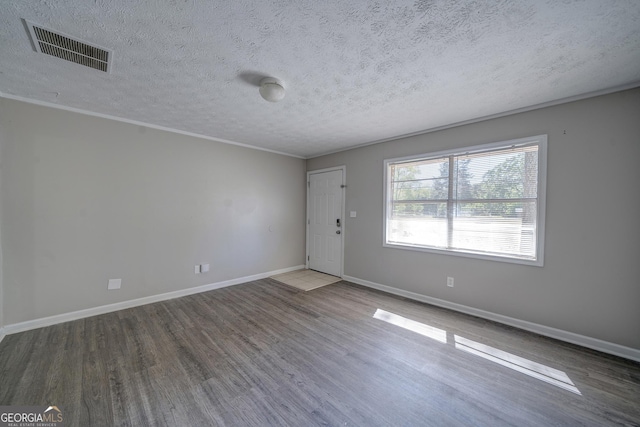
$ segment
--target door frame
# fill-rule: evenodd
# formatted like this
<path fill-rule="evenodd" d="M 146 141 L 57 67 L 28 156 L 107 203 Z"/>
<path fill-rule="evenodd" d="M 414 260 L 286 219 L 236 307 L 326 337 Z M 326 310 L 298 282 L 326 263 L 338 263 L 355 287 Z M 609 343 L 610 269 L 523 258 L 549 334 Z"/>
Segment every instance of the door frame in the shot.
<path fill-rule="evenodd" d="M 309 269 L 309 260 L 310 252 L 309 245 L 310 217 L 309 213 L 310 209 L 310 177 L 312 174 L 316 174 L 335 171 L 339 170 L 342 171 L 342 213 L 341 211 L 342 221 L 340 240 L 341 249 L 340 270 L 340 277 L 344 277 L 344 243 L 346 224 L 345 218 L 346 208 L 346 165 L 339 166 L 308 171 L 306 175 L 307 186 L 306 221 L 305 225 L 306 229 L 306 246 L 305 267 Z"/>

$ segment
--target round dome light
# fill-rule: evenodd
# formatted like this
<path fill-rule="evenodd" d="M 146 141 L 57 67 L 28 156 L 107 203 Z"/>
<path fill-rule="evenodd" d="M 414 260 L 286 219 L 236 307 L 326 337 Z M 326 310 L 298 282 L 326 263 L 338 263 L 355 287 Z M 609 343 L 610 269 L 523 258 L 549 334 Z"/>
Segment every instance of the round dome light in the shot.
<path fill-rule="evenodd" d="M 283 99 L 285 95 L 285 90 L 281 82 L 274 78 L 263 78 L 260 83 L 260 87 L 259 91 L 261 96 L 267 101 L 272 102 L 277 102 Z"/>

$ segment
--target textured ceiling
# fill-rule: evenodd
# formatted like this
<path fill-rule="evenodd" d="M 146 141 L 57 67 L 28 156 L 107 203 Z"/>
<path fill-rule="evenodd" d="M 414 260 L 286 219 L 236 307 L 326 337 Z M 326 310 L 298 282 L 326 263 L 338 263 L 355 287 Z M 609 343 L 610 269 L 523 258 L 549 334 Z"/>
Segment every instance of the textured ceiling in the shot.
<path fill-rule="evenodd" d="M 8 97 L 29 99 L 305 157 L 311 156 L 598 91 L 640 84 L 640 0 L 465 1 L 223 0 L 216 1 L 86 0 L 2 0 L 0 7 L 0 92 Z M 107 74 L 33 51 L 21 18 L 115 51 L 112 73 Z M 288 94 L 279 104 L 261 100 L 256 84 L 262 76 L 274 76 L 284 81 Z"/>

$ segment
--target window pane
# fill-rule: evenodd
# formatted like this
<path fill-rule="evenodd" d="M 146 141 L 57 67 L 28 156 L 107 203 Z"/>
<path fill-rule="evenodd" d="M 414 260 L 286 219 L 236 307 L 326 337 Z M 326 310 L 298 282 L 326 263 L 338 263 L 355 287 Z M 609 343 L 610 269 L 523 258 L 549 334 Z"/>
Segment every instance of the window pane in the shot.
<path fill-rule="evenodd" d="M 397 182 L 393 183 L 393 192 L 395 200 L 429 200 L 447 198 L 446 193 L 444 197 L 440 197 L 436 190 L 437 188 L 442 187 L 447 191 L 448 179 L 419 180 L 413 181 Z"/>
<path fill-rule="evenodd" d="M 537 197 L 537 182 L 538 160 L 537 146 L 527 146 L 460 156 L 456 157 L 456 191 L 454 196 L 458 199 L 510 199 L 533 198 Z"/>
<path fill-rule="evenodd" d="M 394 201 L 391 208 L 392 218 L 396 219 L 404 217 L 439 217 L 446 218 L 447 212 L 447 204 L 442 202 L 420 202 Z"/>
<path fill-rule="evenodd" d="M 393 200 L 423 200 L 446 199 L 448 194 L 448 160 L 438 159 L 432 160 L 424 160 L 391 165 L 391 188 Z"/>
<path fill-rule="evenodd" d="M 446 203 L 425 203 L 421 204 L 412 204 L 413 211 L 411 215 L 407 214 L 395 216 L 387 222 L 387 242 L 408 244 L 413 245 L 425 245 L 445 248 L 447 245 L 447 230 Z"/>
<path fill-rule="evenodd" d="M 528 202 L 498 202 L 476 203 L 457 203 L 457 214 L 453 219 L 452 249 L 469 250 L 488 253 L 509 254 L 520 257 L 535 258 L 536 206 L 535 200 Z"/>
<path fill-rule="evenodd" d="M 534 137 L 476 146 L 460 150 L 427 154 L 408 160 L 404 159 L 384 161 L 387 166 L 386 235 L 386 243 L 418 249 L 453 252 L 462 255 L 542 265 L 544 233 L 539 226 L 544 223 L 544 196 L 545 176 L 540 175 L 539 167 L 544 165 L 546 154 L 546 134 Z"/>

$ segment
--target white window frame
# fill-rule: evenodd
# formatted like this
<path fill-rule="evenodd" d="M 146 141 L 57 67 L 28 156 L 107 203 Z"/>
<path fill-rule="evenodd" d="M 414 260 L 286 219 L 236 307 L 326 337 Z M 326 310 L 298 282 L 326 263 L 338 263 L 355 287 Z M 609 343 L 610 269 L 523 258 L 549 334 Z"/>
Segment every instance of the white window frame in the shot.
<path fill-rule="evenodd" d="M 384 160 L 384 203 L 383 238 L 383 246 L 389 248 L 418 251 L 494 261 L 543 267 L 544 263 L 546 195 L 547 156 L 547 135 L 538 135 L 529 137 L 446 150 Z M 462 155 L 475 152 L 509 147 L 524 144 L 538 144 L 538 173 L 537 204 L 536 233 L 536 252 L 535 259 L 526 259 L 504 255 L 480 253 L 469 250 L 452 249 L 413 245 L 405 243 L 388 243 L 388 222 L 390 218 L 390 201 L 389 197 L 391 184 L 389 174 L 390 164 L 415 160 L 426 160 L 455 155 Z"/>

